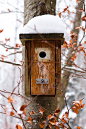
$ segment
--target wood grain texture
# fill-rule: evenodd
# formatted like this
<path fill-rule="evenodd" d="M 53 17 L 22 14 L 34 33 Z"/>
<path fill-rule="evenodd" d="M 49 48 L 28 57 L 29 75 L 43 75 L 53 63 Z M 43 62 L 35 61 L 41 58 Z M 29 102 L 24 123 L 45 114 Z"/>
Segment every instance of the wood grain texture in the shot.
<path fill-rule="evenodd" d="M 59 85 L 61 81 L 61 40 L 56 40 L 56 48 L 59 48 L 57 49 L 56 50 L 56 60 L 55 58 L 56 62 L 55 66 L 56 68 L 56 72 L 55 76 L 56 80 L 56 85 L 55 83 L 56 87 L 56 96 L 58 96 L 58 91 L 62 90 L 61 89 L 61 87 L 58 87 L 58 85 L 61 86 Z M 61 92 L 60 91 L 60 93 L 61 93 Z"/>
<path fill-rule="evenodd" d="M 33 42 L 32 40 L 31 47 L 31 64 L 32 62 L 31 67 L 31 95 L 55 95 L 55 87 L 53 87 L 53 84 L 55 84 L 55 41 L 50 41 L 48 42 L 50 43 L 48 44 L 40 40 L 34 40 Z M 35 62 L 35 48 L 48 48 L 50 47 L 51 48 L 51 54 L 50 52 L 51 56 L 51 62 L 38 62 L 40 61 L 36 62 L 38 61 Z M 41 79 L 43 77 L 45 79 L 49 79 L 49 84 L 36 84 L 36 80 L 37 78 Z M 49 45 L 50 44 L 50 46 L 49 46 Z"/>
<path fill-rule="evenodd" d="M 31 61 L 30 56 L 31 58 L 30 54 L 31 55 L 30 49 L 31 43 L 31 41 L 26 41 L 25 44 L 25 94 L 26 96 L 30 96 L 30 85 L 31 81 L 30 83 L 31 70 Z"/>

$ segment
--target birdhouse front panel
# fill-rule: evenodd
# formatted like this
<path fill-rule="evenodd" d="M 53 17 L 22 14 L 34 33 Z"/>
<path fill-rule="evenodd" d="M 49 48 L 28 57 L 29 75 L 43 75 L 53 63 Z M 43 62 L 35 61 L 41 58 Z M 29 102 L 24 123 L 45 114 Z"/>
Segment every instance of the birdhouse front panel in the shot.
<path fill-rule="evenodd" d="M 32 40 L 31 43 L 32 41 L 31 46 L 31 95 L 55 95 L 55 85 L 54 87 L 55 81 L 55 41 L 49 41 L 46 43 L 45 41 L 39 40 Z"/>

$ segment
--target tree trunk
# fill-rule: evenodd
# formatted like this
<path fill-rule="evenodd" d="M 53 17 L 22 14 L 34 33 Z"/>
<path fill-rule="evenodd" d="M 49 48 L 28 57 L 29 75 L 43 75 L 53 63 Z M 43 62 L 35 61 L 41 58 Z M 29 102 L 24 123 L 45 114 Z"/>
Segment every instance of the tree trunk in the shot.
<path fill-rule="evenodd" d="M 27 107 L 26 112 L 28 112 L 25 114 L 27 114 L 33 110 L 35 112 L 35 116 L 34 116 L 36 121 L 34 122 L 33 120 L 33 125 L 29 124 L 27 125 L 27 129 L 40 129 L 39 122 L 40 122 L 44 119 L 46 119 L 46 116 L 50 114 L 48 113 L 53 113 L 57 107 L 57 98 L 55 97 L 43 97 L 39 96 L 36 98 L 32 97 L 28 97 L 28 98 L 31 102 L 34 98 L 34 102 L 36 103 L 32 103 Z M 37 16 L 39 14 L 39 10 L 38 6 L 40 1 L 43 2 L 45 2 L 47 7 L 48 13 L 55 15 L 55 10 L 56 0 L 24 0 L 24 25 L 27 24 L 28 21 L 35 16 Z M 39 110 L 40 106 L 43 106 L 47 111 L 44 112 L 44 116 L 43 117 L 39 114 Z M 24 101 L 23 103 L 26 104 L 28 104 L 28 101 Z M 25 83 L 23 83 L 23 90 L 25 86 Z M 24 53 L 24 50 L 23 51 Z M 23 92 L 24 94 L 24 91 Z"/>
<path fill-rule="evenodd" d="M 35 16 L 37 16 L 39 13 L 39 7 L 38 9 L 39 2 L 45 2 L 47 7 L 48 13 L 54 15 L 55 15 L 55 10 L 56 12 L 55 8 L 56 4 L 56 0 L 24 0 L 24 25 L 28 23 L 27 22 Z"/>

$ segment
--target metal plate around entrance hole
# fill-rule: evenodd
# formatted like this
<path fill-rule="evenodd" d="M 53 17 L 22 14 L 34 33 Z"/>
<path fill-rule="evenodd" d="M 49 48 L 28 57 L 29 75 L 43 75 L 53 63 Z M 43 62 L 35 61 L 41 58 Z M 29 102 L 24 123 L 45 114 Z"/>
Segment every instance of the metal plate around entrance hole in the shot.
<path fill-rule="evenodd" d="M 35 61 L 46 62 L 50 62 L 51 58 L 51 48 L 35 48 Z"/>
<path fill-rule="evenodd" d="M 36 84 L 49 84 L 49 79 L 36 79 Z"/>

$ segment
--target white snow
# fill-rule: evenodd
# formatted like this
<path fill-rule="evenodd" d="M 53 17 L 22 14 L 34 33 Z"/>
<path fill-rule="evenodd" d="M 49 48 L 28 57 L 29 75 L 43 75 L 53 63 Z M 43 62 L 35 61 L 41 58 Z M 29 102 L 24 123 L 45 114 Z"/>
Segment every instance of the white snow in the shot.
<path fill-rule="evenodd" d="M 76 70 L 78 72 L 83 72 L 84 73 L 82 68 L 77 68 L 72 66 L 72 67 L 65 66 L 67 67 L 64 67 L 68 69 L 66 70 L 74 70 L 72 71 Z"/>
<path fill-rule="evenodd" d="M 69 120 L 70 118 L 75 119 L 77 116 L 77 114 L 72 111 L 72 109 L 70 109 L 69 112 Z M 62 118 L 63 114 L 68 111 L 67 108 L 68 107 L 64 107 L 61 112 L 59 117 Z"/>
<path fill-rule="evenodd" d="M 25 34 L 40 33 L 65 33 L 66 31 L 66 25 L 62 22 L 61 18 L 57 17 L 59 16 L 49 15 L 48 14 L 46 15 L 38 16 L 31 19 L 21 30 L 21 34 Z"/>
<path fill-rule="evenodd" d="M 75 93 L 74 91 L 70 92 L 66 92 L 65 95 L 67 101 L 69 97 L 73 95 L 74 97 Z"/>

